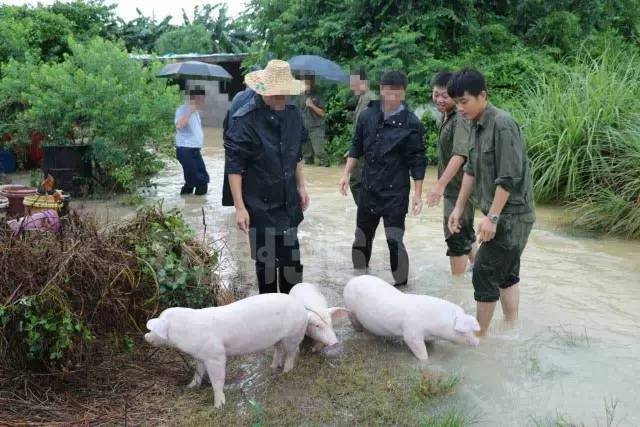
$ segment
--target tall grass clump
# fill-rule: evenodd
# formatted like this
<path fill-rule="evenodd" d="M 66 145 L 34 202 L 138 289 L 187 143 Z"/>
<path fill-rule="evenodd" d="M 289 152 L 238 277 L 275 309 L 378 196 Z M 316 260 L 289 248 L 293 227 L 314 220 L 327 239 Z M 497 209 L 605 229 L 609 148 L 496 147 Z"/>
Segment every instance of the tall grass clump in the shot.
<path fill-rule="evenodd" d="M 640 58 L 635 54 L 609 47 L 596 57 L 585 54 L 579 55 L 575 63 L 558 75 L 543 77 L 525 92 L 520 113 L 526 132 L 536 199 L 545 202 L 568 202 L 575 219 L 574 224 L 586 229 L 624 236 L 630 238 L 640 238 Z"/>

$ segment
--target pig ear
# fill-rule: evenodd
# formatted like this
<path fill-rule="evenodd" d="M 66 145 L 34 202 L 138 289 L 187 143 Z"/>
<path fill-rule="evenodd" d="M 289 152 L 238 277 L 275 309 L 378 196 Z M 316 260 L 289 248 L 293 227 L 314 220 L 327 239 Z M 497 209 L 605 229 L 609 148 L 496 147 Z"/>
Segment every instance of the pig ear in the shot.
<path fill-rule="evenodd" d="M 459 332 L 463 333 L 475 331 L 479 331 L 480 327 L 475 317 L 464 314 L 460 314 L 462 315 L 457 315 L 455 320 L 454 329 Z"/>
<path fill-rule="evenodd" d="M 333 307 L 328 309 L 328 311 L 332 319 L 332 321 L 343 318 L 347 317 L 350 312 L 351 311 L 343 307 Z"/>
<path fill-rule="evenodd" d="M 154 333 L 163 339 L 168 339 L 168 324 L 165 319 L 157 318 L 153 318 L 155 319 L 150 319 L 147 323 L 147 329 Z"/>

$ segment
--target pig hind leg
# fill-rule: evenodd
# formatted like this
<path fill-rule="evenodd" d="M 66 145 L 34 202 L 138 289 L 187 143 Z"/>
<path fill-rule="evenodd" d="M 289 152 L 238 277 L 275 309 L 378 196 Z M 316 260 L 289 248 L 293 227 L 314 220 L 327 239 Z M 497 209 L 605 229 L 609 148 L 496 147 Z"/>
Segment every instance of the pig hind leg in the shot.
<path fill-rule="evenodd" d="M 284 363 L 285 351 L 282 341 L 279 341 L 275 344 L 274 349 L 275 347 L 274 354 L 272 364 L 271 363 L 271 368 L 275 370 L 276 369 L 283 366 Z"/>
<path fill-rule="evenodd" d="M 196 359 L 196 370 L 193 378 L 191 382 L 187 386 L 187 388 L 195 388 L 201 385 L 203 380 L 206 375 L 206 368 L 205 363 L 201 360 Z"/>
<path fill-rule="evenodd" d="M 204 361 L 212 386 L 214 394 L 214 407 L 219 408 L 225 404 L 225 396 L 223 391 L 226 371 L 226 356 L 223 355 L 215 359 L 211 359 Z"/>
<path fill-rule="evenodd" d="M 304 329 L 301 334 L 294 336 L 287 337 L 282 340 L 285 356 L 283 371 L 284 373 L 288 372 L 293 369 L 295 359 L 299 351 L 299 346 L 304 338 Z"/>
<path fill-rule="evenodd" d="M 354 329 L 358 332 L 363 332 L 364 330 L 363 326 L 362 325 L 359 321 L 356 316 L 353 312 L 349 312 L 348 316 L 351 323 Z"/>

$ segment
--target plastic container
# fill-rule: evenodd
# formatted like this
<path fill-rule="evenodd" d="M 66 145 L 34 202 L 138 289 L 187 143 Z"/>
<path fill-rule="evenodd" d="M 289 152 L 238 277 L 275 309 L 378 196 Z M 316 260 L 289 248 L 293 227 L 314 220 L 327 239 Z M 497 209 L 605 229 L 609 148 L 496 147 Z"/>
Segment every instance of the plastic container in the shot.
<path fill-rule="evenodd" d="M 48 210 L 54 210 L 59 213 L 63 206 L 63 200 L 58 200 L 52 195 L 39 194 L 35 194 L 24 197 L 23 202 L 27 212 L 31 215 L 38 212 L 42 212 Z"/>
<path fill-rule="evenodd" d="M 58 187 L 69 193 L 74 197 L 81 197 L 91 193 L 92 176 L 91 145 L 76 145 L 60 146 L 44 145 L 42 148 L 43 159 L 42 160 L 42 169 L 45 176 L 49 174 L 53 176 Z"/>
<path fill-rule="evenodd" d="M 10 217 L 24 216 L 25 210 L 23 203 L 24 198 L 27 196 L 33 195 L 37 193 L 36 188 L 20 185 L 5 185 L 0 187 L 0 196 L 6 197 L 9 201 L 9 206 L 7 212 L 7 216 Z"/>
<path fill-rule="evenodd" d="M 7 212 L 9 205 L 9 201 L 6 197 L 2 196 L 0 196 L 0 221 L 6 221 Z"/>
<path fill-rule="evenodd" d="M 16 159 L 14 154 L 6 150 L 0 149 L 0 172 L 5 173 L 12 173 L 16 171 Z"/>

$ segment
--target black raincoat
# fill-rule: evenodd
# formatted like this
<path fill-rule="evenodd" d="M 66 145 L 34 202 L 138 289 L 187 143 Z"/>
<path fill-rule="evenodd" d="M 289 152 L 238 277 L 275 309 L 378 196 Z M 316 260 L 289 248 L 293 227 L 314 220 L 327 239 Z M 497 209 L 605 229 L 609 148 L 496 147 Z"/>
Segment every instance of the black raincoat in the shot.
<path fill-rule="evenodd" d="M 424 180 L 426 162 L 423 138 L 424 128 L 419 119 L 406 107 L 401 111 L 385 119 L 380 101 L 372 101 L 360 115 L 358 119 L 349 156 L 357 159 L 364 155 L 364 164 L 362 184 L 358 206 L 376 215 L 401 215 L 407 213 L 409 204 L 410 176 L 415 180 Z"/>
<path fill-rule="evenodd" d="M 230 174 L 242 174 L 243 178 L 242 182 L 244 202 L 250 216 L 250 226 L 259 230 L 273 229 L 276 233 L 281 233 L 290 228 L 297 227 L 303 218 L 301 203 L 297 188 L 296 177 L 296 168 L 302 157 L 302 144 L 306 137 L 306 133 L 299 108 L 288 104 L 283 111 L 274 111 L 265 104 L 260 96 L 254 96 L 251 100 L 238 109 L 232 116 L 227 130 L 224 135 L 225 161 L 225 173 Z"/>

